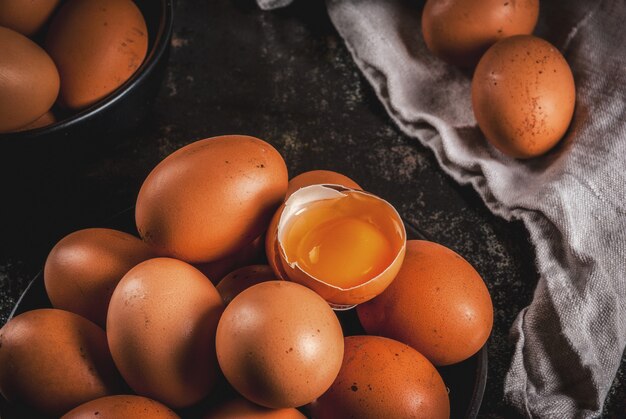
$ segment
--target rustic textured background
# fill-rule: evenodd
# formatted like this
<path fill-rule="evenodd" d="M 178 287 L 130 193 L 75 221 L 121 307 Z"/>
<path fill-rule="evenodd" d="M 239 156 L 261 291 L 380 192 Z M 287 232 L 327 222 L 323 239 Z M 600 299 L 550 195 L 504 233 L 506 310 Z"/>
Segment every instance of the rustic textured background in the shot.
<path fill-rule="evenodd" d="M 398 131 L 357 69 L 330 22 L 322 1 L 300 1 L 285 9 L 269 13 L 258 10 L 253 0 L 216 0 L 209 2 L 178 0 L 169 67 L 149 115 L 135 129 L 117 138 L 106 139 L 94 150 L 75 157 L 71 149 L 60 150 L 61 156 L 33 164 L 28 156 L 20 156 L 19 168 L 8 178 L 0 178 L 0 324 L 4 324 L 13 305 L 29 281 L 41 269 L 48 251 L 61 237 L 77 229 L 105 224 L 107 219 L 133 205 L 142 181 L 157 162 L 174 150 L 194 140 L 221 134 L 243 133 L 257 136 L 271 142 L 284 156 L 292 176 L 310 169 L 331 169 L 347 174 L 367 189 L 394 203 L 401 214 L 433 239 L 457 251 L 475 266 L 489 287 L 495 306 L 495 327 L 489 343 L 489 373 L 481 417 L 511 417 L 502 404 L 502 385 L 511 354 L 507 333 L 518 311 L 529 303 L 537 279 L 533 263 L 533 252 L 522 224 L 505 222 L 490 213 L 471 188 L 458 186 L 440 170 L 431 153 Z M 606 417 L 622 417 L 626 403 L 626 390 L 623 385 L 624 363 L 607 401 Z M 98 141 L 97 133 L 83 141 Z"/>

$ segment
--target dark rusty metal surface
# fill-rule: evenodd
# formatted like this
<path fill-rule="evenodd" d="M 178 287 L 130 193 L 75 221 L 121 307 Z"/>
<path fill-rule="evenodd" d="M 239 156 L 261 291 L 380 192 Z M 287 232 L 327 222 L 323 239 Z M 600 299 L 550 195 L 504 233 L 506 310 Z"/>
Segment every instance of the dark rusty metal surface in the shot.
<path fill-rule="evenodd" d="M 518 311 L 529 303 L 536 280 L 533 250 L 523 225 L 499 219 L 488 211 L 471 187 L 459 186 L 442 172 L 430 152 L 395 128 L 365 79 L 361 76 L 327 16 L 323 2 L 302 0 L 281 11 L 260 12 L 253 1 L 235 0 L 196 1 L 179 0 L 168 69 L 149 114 L 131 130 L 112 138 L 100 138 L 99 133 L 81 140 L 95 145 L 79 151 L 58 146 L 52 154 L 17 156 L 14 169 L 1 180 L 0 209 L 0 325 L 4 323 L 21 292 L 42 267 L 48 251 L 63 236 L 75 230 L 98 225 L 133 204 L 143 179 L 160 160 L 176 149 L 195 140 L 221 134 L 243 133 L 258 136 L 273 144 L 283 154 L 292 176 L 310 169 L 330 169 L 349 175 L 366 189 L 391 201 L 405 219 L 436 241 L 455 250 L 474 265 L 489 287 L 495 306 L 495 325 L 489 344 L 489 368 L 487 386 L 479 417 L 511 417 L 502 402 L 504 378 L 511 354 L 507 333 Z M 622 368 L 608 398 L 607 417 L 620 417 L 626 404 Z"/>

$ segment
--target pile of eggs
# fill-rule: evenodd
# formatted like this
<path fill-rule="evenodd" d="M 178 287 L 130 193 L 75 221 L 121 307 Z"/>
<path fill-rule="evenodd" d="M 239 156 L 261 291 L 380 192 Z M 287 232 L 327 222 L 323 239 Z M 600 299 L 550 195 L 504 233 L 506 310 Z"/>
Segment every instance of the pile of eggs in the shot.
<path fill-rule="evenodd" d="M 511 157 L 525 159 L 542 155 L 554 147 L 565 134 L 573 117 L 575 104 L 575 86 L 572 72 L 566 60 L 556 48 L 548 42 L 532 35 L 539 15 L 539 0 L 508 1 L 504 0 L 428 0 L 422 13 L 422 30 L 425 43 L 429 50 L 447 62 L 469 70 L 474 69 L 472 81 L 472 106 L 478 125 L 488 141 L 501 152 Z"/>
<path fill-rule="evenodd" d="M 183 416 L 210 418 L 249 417 L 303 418 L 305 413 L 314 418 L 450 417 L 448 389 L 435 367 L 457 363 L 477 353 L 489 336 L 493 320 L 492 302 L 484 282 L 470 264 L 454 252 L 436 243 L 408 239 L 401 219 L 391 204 L 365 191 L 351 179 L 331 171 L 309 171 L 289 180 L 285 161 L 271 145 L 255 137 L 230 135 L 196 141 L 172 153 L 154 168 L 143 183 L 136 202 L 135 219 L 140 238 L 124 232 L 100 228 L 80 230 L 63 238 L 50 252 L 44 268 L 44 284 L 53 308 L 37 309 L 15 316 L 0 331 L 0 392 L 9 402 L 25 405 L 44 416 L 164 418 Z M 354 309 L 366 334 L 346 337 L 336 311 Z M 213 397 L 231 386 L 229 396 Z"/>
<path fill-rule="evenodd" d="M 62 5 L 60 0 L 3 0 L 0 4 L 0 98 L 0 133 L 29 130 L 46 126 L 56 122 L 59 117 L 73 113 L 92 105 L 110 94 L 130 78 L 143 62 L 147 52 L 148 36 L 145 20 L 141 12 L 132 0 L 67 0 Z M 36 41 L 41 41 L 41 47 Z"/>

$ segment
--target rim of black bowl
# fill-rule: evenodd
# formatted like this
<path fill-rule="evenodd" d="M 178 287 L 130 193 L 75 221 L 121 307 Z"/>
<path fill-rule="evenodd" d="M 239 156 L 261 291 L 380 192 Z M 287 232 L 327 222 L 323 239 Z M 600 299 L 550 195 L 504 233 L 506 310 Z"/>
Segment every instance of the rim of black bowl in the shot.
<path fill-rule="evenodd" d="M 44 137 L 50 134 L 54 134 L 79 124 L 114 106 L 131 92 L 134 87 L 150 76 L 161 59 L 166 52 L 172 35 L 174 18 L 174 0 L 161 0 L 161 17 L 152 47 L 148 52 L 144 61 L 128 80 L 110 94 L 86 108 L 66 118 L 47 126 L 29 130 L 5 133 L 0 134 L 0 141 L 7 141 L 24 138 L 33 139 Z"/>
<path fill-rule="evenodd" d="M 488 370 L 488 345 L 486 342 L 476 355 L 477 359 L 476 372 L 471 400 L 470 404 L 465 413 L 465 419 L 473 419 L 477 418 L 481 407 L 486 387 Z"/>

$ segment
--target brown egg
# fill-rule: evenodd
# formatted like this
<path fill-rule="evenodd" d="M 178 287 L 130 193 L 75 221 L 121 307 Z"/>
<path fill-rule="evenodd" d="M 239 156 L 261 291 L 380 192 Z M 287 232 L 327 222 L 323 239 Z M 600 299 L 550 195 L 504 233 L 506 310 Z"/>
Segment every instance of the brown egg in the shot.
<path fill-rule="evenodd" d="M 215 332 L 223 307 L 221 298 L 213 285 L 201 272 L 184 262 L 167 258 L 157 258 L 143 262 L 132 269 L 123 277 L 112 295 L 107 318 L 107 336 L 113 358 L 124 379 L 137 394 L 155 399 L 173 408 L 185 407 L 197 402 L 209 394 L 216 381 Z"/>
<path fill-rule="evenodd" d="M 228 305 L 230 301 L 244 290 L 254 285 L 259 283 L 278 279 L 272 269 L 266 265 L 250 265 L 235 270 L 227 275 L 217 284 L 216 288 L 222 297 L 225 304 Z"/>
<path fill-rule="evenodd" d="M 284 198 L 288 181 L 286 165 L 279 153 L 269 144 L 254 137 L 235 135 L 227 135 L 197 141 L 178 150 L 159 163 L 143 183 L 137 199 L 136 210 L 136 221 L 141 237 L 164 256 L 169 256 L 195 263 L 215 261 L 233 254 L 251 242 L 265 231 L 274 212 Z"/>
<path fill-rule="evenodd" d="M 222 404 L 216 408 L 211 410 L 201 417 L 204 419 L 307 419 L 304 415 L 296 409 L 292 408 L 276 409 L 271 409 L 257 405 L 243 398 L 239 397 L 228 401 Z"/>
<path fill-rule="evenodd" d="M 565 134 L 573 115 L 575 104 L 575 87 L 574 80 L 570 67 L 557 49 L 548 42 L 536 37 L 520 35 L 502 40 L 488 50 L 478 64 L 472 82 L 472 103 L 475 116 L 481 130 L 492 145 L 509 156 L 519 158 L 528 158 L 540 155 L 551 149 Z"/>
<path fill-rule="evenodd" d="M 56 244 L 48 256 L 44 269 L 44 281 L 47 293 L 54 307 L 76 313 L 94 322 L 104 328 L 106 324 L 107 310 L 112 293 L 120 280 L 132 267 L 143 261 L 155 256 L 151 248 L 139 239 L 129 234 L 115 230 L 100 228 L 90 228 L 71 233 Z"/>
<path fill-rule="evenodd" d="M 131 419 L 176 419 L 180 417 L 166 406 L 156 401 L 144 397 L 132 395 L 115 395 L 101 398 L 88 402 L 77 407 L 64 415 L 61 419 L 122 419 L 126 418 Z"/>
<path fill-rule="evenodd" d="M 227 380 L 237 391 L 248 399 L 265 407 L 278 408 L 296 407 L 309 403 L 328 389 L 339 371 L 343 355 L 343 339 L 342 330 L 336 315 L 324 300 L 312 290 L 298 284 L 284 281 L 269 281 L 252 286 L 234 298 L 226 308 L 217 328 L 216 347 L 219 364 Z"/>
<path fill-rule="evenodd" d="M 53 124 L 57 122 L 55 115 L 50 111 L 48 111 L 34 121 L 14 131 L 24 131 L 36 129 L 45 127 Z"/>
<path fill-rule="evenodd" d="M 539 11 L 539 0 L 523 0 L 519 1 L 495 0 L 428 0 L 424 8 L 422 16 L 422 31 L 426 45 L 431 52 L 450 63 L 462 67 L 473 68 L 487 49 L 500 39 L 519 34 L 531 34 L 537 22 Z"/>
<path fill-rule="evenodd" d="M 48 54 L 35 43 L 19 33 L 7 28 L 0 27 L 0 100 L 0 133 L 15 131 L 35 121 L 49 110 L 56 100 L 59 90 L 59 74 L 54 63 Z"/>
<path fill-rule="evenodd" d="M 38 32 L 41 27 L 45 24 L 60 2 L 60 0 L 31 0 L 27 1 L 21 0 L 2 0 L 0 3 L 0 25 L 14 30 L 26 36 L 31 36 Z"/>
<path fill-rule="evenodd" d="M 288 187 L 285 199 L 286 199 L 294 192 L 303 187 L 318 184 L 328 184 L 339 185 L 348 188 L 362 190 L 362 189 L 358 184 L 348 177 L 337 172 L 325 170 L 314 170 L 312 171 L 305 172 L 296 176 L 289 181 Z"/>
<path fill-rule="evenodd" d="M 304 187 L 296 190 L 274 215 L 267 232 L 265 245 L 268 263 L 279 278 L 299 283 L 313 289 L 336 309 L 346 309 L 375 297 L 389 285 L 401 267 L 405 252 L 406 232 L 400 216 L 392 205 L 383 199 L 364 191 L 349 189 L 339 186 L 317 184 Z"/>
<path fill-rule="evenodd" d="M 38 309 L 13 317 L 0 331 L 0 393 L 11 402 L 25 404 L 48 416 L 58 416 L 83 403 L 104 396 L 114 394 L 120 390 L 120 380 L 108 350 L 105 332 L 95 324 L 73 313 L 55 309 Z"/>
<path fill-rule="evenodd" d="M 227 274 L 239 268 L 264 262 L 265 258 L 265 235 L 263 234 L 256 239 L 239 250 L 235 253 L 219 260 L 205 263 L 195 264 L 194 266 L 198 269 L 215 284 L 219 283 L 222 278 Z"/>
<path fill-rule="evenodd" d="M 406 345 L 391 339 L 374 336 L 350 336 L 345 339 L 344 360 L 340 371 L 335 381 L 327 392 L 311 404 L 312 417 L 317 419 L 344 418 L 374 419 L 385 418 L 423 418 L 428 419 L 449 418 L 450 406 L 446 387 L 436 368 L 420 353 Z"/>
<path fill-rule="evenodd" d="M 145 21 L 139 9 L 132 0 L 67 0 L 54 17 L 46 37 L 45 48 L 56 63 L 61 77 L 60 103 L 67 108 L 74 109 L 84 108 L 107 96 L 129 79 L 142 63 L 146 55 L 148 42 L 148 35 Z"/>
<path fill-rule="evenodd" d="M 407 251 L 403 266 L 393 282 L 384 292 L 374 299 L 357 307 L 357 311 L 360 321 L 367 333 L 388 337 L 405 343 L 416 349 L 436 365 L 447 365 L 459 362 L 473 355 L 483 346 L 490 334 L 493 322 L 493 306 L 487 287 L 477 272 L 465 259 L 446 247 L 427 241 L 412 240 L 407 242 Z"/>

